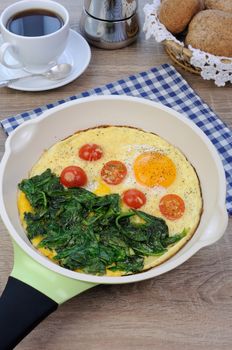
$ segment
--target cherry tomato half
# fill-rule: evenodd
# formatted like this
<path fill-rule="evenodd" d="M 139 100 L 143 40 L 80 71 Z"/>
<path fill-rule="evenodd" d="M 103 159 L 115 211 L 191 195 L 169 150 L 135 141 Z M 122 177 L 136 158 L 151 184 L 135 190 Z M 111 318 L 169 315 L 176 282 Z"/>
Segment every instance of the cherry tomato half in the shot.
<path fill-rule="evenodd" d="M 178 219 L 183 216 L 185 209 L 185 204 L 182 198 L 179 196 L 175 194 L 168 194 L 161 198 L 159 205 L 160 212 L 161 212 L 163 216 L 170 220 L 174 220 Z"/>
<path fill-rule="evenodd" d="M 99 145 L 95 144 L 86 144 L 82 146 L 79 151 L 79 157 L 84 160 L 91 161 L 95 161 L 101 158 L 103 154 L 103 150 L 102 149 Z"/>
<path fill-rule="evenodd" d="M 71 187 L 79 187 L 84 186 L 87 182 L 87 176 L 83 169 L 77 166 L 68 166 L 62 170 L 60 177 L 60 182 L 65 186 L 70 188 Z"/>
<path fill-rule="evenodd" d="M 103 167 L 101 171 L 101 176 L 102 178 L 107 184 L 116 185 L 122 182 L 127 174 L 127 169 L 125 165 L 120 161 L 113 160 L 108 162 L 103 166 Z"/>
<path fill-rule="evenodd" d="M 138 209 L 143 206 L 146 202 L 146 198 L 144 193 L 136 189 L 129 189 L 122 194 L 122 199 L 125 204 L 129 207 L 131 208 Z"/>

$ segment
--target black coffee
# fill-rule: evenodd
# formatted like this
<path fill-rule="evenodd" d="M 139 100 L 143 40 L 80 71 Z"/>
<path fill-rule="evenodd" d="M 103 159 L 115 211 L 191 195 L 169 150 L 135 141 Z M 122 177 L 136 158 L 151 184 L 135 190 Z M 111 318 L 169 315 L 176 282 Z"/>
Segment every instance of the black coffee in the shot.
<path fill-rule="evenodd" d="M 11 17 L 8 21 L 6 26 L 9 31 L 18 35 L 30 37 L 34 37 L 43 36 L 50 34 L 57 31 L 62 27 L 64 23 L 61 17 L 55 13 L 47 10 L 39 9 L 32 9 L 30 10 L 26 10 L 18 13 Z"/>

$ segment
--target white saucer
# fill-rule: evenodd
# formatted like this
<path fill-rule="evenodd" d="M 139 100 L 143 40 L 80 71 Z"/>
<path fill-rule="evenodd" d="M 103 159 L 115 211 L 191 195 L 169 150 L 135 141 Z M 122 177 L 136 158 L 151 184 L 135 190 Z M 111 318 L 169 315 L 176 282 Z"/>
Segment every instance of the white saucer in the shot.
<path fill-rule="evenodd" d="M 8 87 L 13 89 L 25 91 L 40 91 L 49 90 L 60 87 L 67 84 L 71 82 L 81 75 L 85 71 L 89 64 L 91 57 L 91 51 L 89 46 L 86 40 L 78 33 L 73 30 L 70 30 L 67 46 L 65 50 L 62 55 L 58 58 L 57 63 L 70 63 L 73 67 L 71 73 L 65 78 L 61 80 L 57 81 L 52 81 L 40 76 L 34 77 L 27 77 L 24 79 L 20 79 L 19 81 L 10 83 Z M 1 81 L 26 75 L 25 71 L 20 69 L 9 69 L 0 64 L 0 79 Z M 0 46 L 2 42 L 1 34 L 0 37 Z"/>

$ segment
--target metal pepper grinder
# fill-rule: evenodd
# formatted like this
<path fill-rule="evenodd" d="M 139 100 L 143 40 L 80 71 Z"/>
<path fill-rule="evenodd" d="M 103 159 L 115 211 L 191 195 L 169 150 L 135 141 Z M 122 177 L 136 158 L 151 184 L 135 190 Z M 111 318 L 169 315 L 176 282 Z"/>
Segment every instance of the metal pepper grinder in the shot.
<path fill-rule="evenodd" d="M 90 44 L 105 49 L 116 49 L 125 47 L 135 41 L 139 32 L 139 22 L 137 12 L 138 0 L 84 0 L 84 4 L 83 11 L 80 23 L 81 32 Z"/>

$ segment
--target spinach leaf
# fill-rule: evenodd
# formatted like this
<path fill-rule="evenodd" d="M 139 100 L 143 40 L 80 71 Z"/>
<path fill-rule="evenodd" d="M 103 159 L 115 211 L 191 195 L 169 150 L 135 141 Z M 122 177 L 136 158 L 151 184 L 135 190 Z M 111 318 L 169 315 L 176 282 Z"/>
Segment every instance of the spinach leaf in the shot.
<path fill-rule="evenodd" d="M 162 218 L 158 218 L 138 210 L 131 210 L 127 212 L 123 212 L 120 206 L 120 197 L 117 193 L 100 197 L 83 188 L 66 188 L 60 184 L 59 178 L 48 169 L 43 174 L 24 180 L 19 184 L 19 188 L 26 196 L 33 208 L 33 212 L 23 214 L 27 225 L 27 233 L 30 240 L 41 234 L 42 239 L 38 246 L 55 250 L 56 254 L 53 259 L 62 266 L 66 268 L 92 274 L 101 275 L 105 274 L 107 269 L 114 271 L 121 271 L 125 274 L 136 273 L 143 270 L 145 256 L 158 256 L 164 254 L 170 245 L 174 244 L 186 235 L 187 230 L 173 236 L 169 236 L 168 226 Z M 141 219 L 141 223 L 137 223 L 136 216 Z"/>

